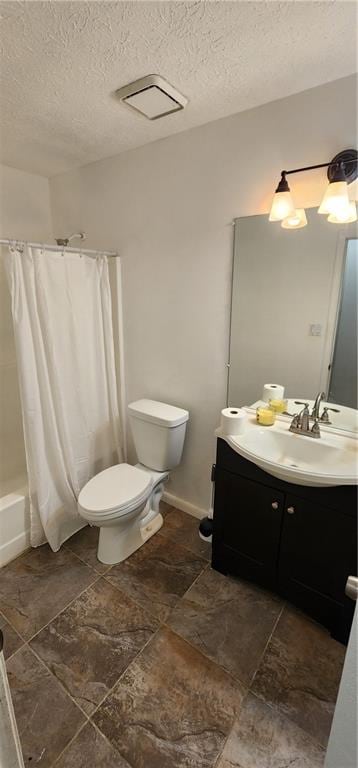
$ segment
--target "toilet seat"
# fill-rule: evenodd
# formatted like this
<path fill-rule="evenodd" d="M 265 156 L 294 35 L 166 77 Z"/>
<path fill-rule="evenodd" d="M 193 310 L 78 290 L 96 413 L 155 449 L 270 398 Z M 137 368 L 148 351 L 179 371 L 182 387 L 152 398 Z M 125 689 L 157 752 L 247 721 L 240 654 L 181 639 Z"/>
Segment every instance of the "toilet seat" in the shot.
<path fill-rule="evenodd" d="M 152 479 L 150 474 L 134 466 L 122 463 L 108 468 L 92 478 L 83 488 L 79 495 L 78 504 L 85 513 L 86 518 L 99 519 L 110 519 L 114 514 L 118 517 L 129 513 L 146 502 L 152 488 Z"/>

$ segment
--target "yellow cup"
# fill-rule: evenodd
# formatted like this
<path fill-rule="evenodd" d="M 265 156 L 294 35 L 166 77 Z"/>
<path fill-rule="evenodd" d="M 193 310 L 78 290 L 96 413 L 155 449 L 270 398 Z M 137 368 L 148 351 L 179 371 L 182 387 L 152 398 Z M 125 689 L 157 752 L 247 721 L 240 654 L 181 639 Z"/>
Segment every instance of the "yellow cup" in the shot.
<path fill-rule="evenodd" d="M 269 407 L 276 413 L 282 413 L 287 410 L 287 400 L 281 399 L 270 399 L 269 402 Z"/>
<path fill-rule="evenodd" d="M 275 422 L 276 414 L 274 410 L 267 406 L 263 407 L 261 406 L 256 409 L 256 419 L 259 424 L 265 426 L 272 426 Z"/>

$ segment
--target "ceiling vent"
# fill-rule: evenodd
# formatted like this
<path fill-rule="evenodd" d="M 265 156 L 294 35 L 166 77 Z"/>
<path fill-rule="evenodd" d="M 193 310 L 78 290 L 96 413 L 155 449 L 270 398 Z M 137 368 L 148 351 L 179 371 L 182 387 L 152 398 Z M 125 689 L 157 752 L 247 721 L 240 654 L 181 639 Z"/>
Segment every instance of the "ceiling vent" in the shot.
<path fill-rule="evenodd" d="M 116 94 L 120 99 L 124 103 L 150 120 L 155 120 L 184 109 L 189 100 L 180 93 L 161 76 L 152 74 L 137 80 L 130 84 L 116 91 Z"/>

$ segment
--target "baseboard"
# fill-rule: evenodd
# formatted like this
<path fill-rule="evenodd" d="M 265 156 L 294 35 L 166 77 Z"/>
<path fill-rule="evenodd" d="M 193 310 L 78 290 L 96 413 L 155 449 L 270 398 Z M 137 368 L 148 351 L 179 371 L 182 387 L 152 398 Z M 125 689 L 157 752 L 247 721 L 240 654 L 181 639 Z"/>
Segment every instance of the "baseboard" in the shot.
<path fill-rule="evenodd" d="M 164 501 L 168 504 L 177 508 L 189 514 L 198 519 L 205 517 L 207 515 L 208 511 L 197 506 L 187 501 L 168 492 L 164 492 L 162 497 Z"/>
<path fill-rule="evenodd" d="M 1 546 L 0 547 L 0 568 L 4 566 L 8 563 L 13 560 L 21 554 L 30 547 L 30 532 L 28 529 L 12 539 Z"/>

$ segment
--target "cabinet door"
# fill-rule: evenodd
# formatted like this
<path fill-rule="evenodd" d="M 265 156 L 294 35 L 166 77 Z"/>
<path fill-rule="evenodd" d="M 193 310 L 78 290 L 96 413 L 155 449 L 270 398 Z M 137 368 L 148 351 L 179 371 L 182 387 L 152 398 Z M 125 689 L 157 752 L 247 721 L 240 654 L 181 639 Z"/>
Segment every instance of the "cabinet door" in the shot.
<path fill-rule="evenodd" d="M 340 510 L 329 509 L 309 502 L 293 495 L 286 495 L 279 568 L 279 576 L 280 590 L 290 599 L 331 629 L 339 623 L 345 610 L 345 586 L 348 575 L 356 573 L 356 519 L 345 514 Z"/>
<path fill-rule="evenodd" d="M 215 496 L 213 546 L 213 567 L 225 573 L 230 573 L 254 580 L 268 587 L 275 587 L 277 580 L 277 566 L 282 517 L 284 505 L 284 495 L 273 488 L 265 486 L 221 469 L 217 467 L 215 478 Z"/>

